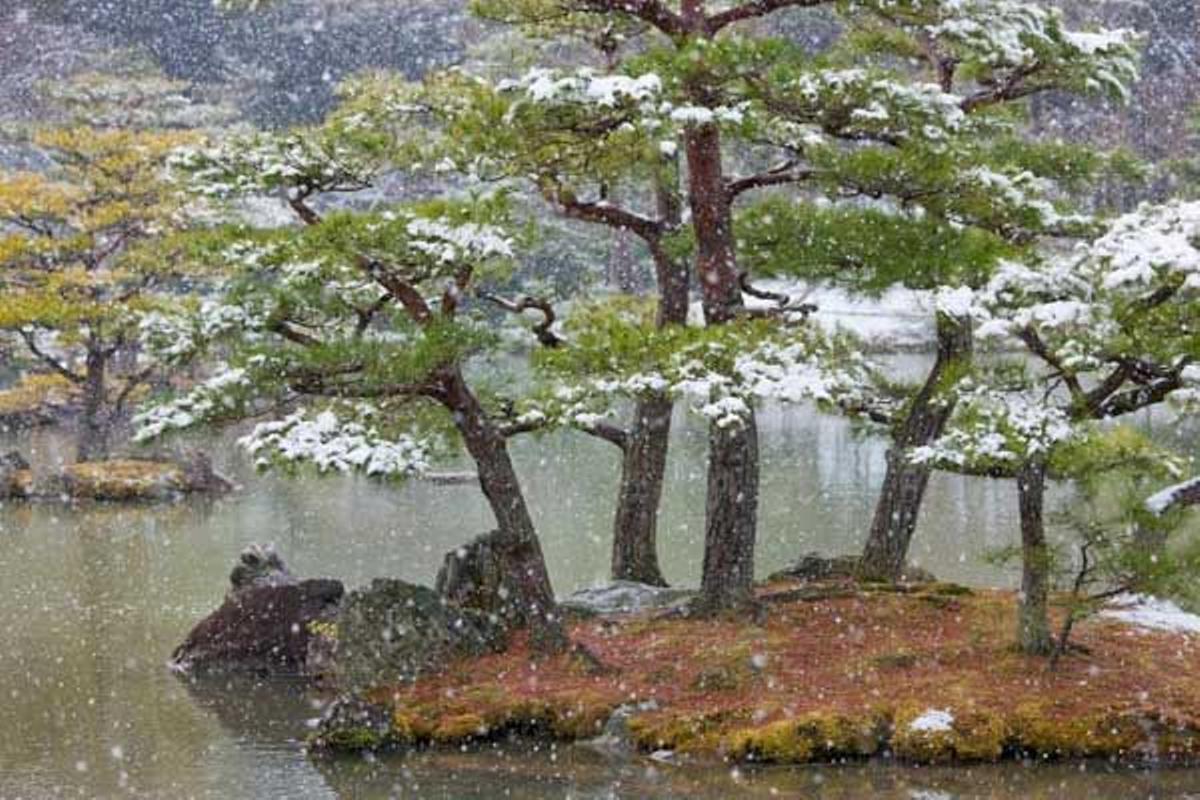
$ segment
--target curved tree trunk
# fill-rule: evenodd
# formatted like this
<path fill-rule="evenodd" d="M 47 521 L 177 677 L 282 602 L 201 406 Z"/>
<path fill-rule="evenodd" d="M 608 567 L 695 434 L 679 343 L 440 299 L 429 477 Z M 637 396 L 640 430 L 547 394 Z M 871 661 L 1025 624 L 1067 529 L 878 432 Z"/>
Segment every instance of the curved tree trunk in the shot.
<path fill-rule="evenodd" d="M 455 368 L 442 378 L 443 403 L 450 411 L 478 470 L 480 485 L 497 521 L 498 528 L 506 545 L 503 554 L 507 563 L 506 568 L 529 620 L 534 649 L 543 653 L 563 652 L 569 643 L 557 611 L 557 607 L 543 553 L 503 436 L 493 423 L 465 381 L 459 369 Z"/>
<path fill-rule="evenodd" d="M 109 456 L 110 421 L 106 414 L 106 378 L 107 358 L 100 343 L 94 340 L 89 342 L 86 358 L 86 375 L 83 387 L 84 393 L 82 414 L 79 423 L 76 460 L 81 463 L 87 463 L 107 460 Z"/>
<path fill-rule="evenodd" d="M 939 316 L 937 326 L 938 347 L 936 360 L 922 388 L 913 401 L 906 416 L 894 433 L 893 442 L 887 454 L 887 470 L 860 564 L 860 574 L 863 579 L 894 582 L 902 580 L 924 495 L 933 471 L 929 466 L 910 463 L 907 457 L 910 449 L 931 444 L 941 436 L 954 410 L 954 401 L 938 397 L 946 381 L 970 361 L 973 349 L 972 324 L 970 320 Z"/>
<path fill-rule="evenodd" d="M 1023 567 L 1022 586 L 1018 612 L 1018 643 L 1022 652 L 1031 655 L 1049 655 L 1054 649 L 1048 614 L 1051 562 L 1050 551 L 1046 541 L 1044 523 L 1044 497 L 1047 466 L 1039 461 L 1024 466 L 1017 477 L 1022 541 L 1022 563 Z"/>
<path fill-rule="evenodd" d="M 657 520 L 663 489 L 674 403 L 668 397 L 660 395 L 641 399 L 636 404 L 633 424 L 623 446 L 622 473 L 614 525 L 612 561 L 612 576 L 614 580 L 629 580 L 657 586 L 667 586 L 657 558 Z"/>

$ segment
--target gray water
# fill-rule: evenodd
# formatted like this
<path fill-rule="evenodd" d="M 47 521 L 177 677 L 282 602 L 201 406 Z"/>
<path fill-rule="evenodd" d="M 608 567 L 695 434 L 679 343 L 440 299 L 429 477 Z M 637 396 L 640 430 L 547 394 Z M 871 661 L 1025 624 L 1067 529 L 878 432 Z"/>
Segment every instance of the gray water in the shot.
<path fill-rule="evenodd" d="M 438 754 L 325 762 L 308 759 L 300 745 L 317 702 L 290 684 L 191 684 L 168 673 L 163 663 L 190 626 L 220 603 L 232 559 L 248 542 L 275 541 L 297 574 L 339 577 L 352 586 L 381 575 L 431 582 L 444 553 L 489 527 L 489 516 L 476 487 L 416 483 L 398 487 L 345 478 L 255 476 L 225 436 L 208 442 L 220 467 L 242 484 L 239 491 L 218 501 L 193 500 L 166 506 L 11 504 L 0 507 L 0 798 L 104 797 L 195 798 L 755 797 L 1018 798 L 1200 797 L 1200 772 L 1114 772 L 1098 767 L 1025 767 L 940 771 L 875 766 L 746 772 L 608 761 L 584 749 Z M 761 416 L 764 476 L 759 570 L 765 575 L 806 551 L 853 552 L 858 548 L 884 468 L 884 443 L 859 436 L 843 421 L 802 410 L 771 409 Z M 607 572 L 610 521 L 619 463 L 613 447 L 570 433 L 521 441 L 515 454 L 543 540 L 552 576 L 560 595 L 604 580 Z M 940 476 L 935 479 L 915 545 L 915 560 L 945 578 L 980 585 L 1011 585 L 1013 576 L 985 563 L 985 552 L 1015 540 L 1014 491 L 1007 484 Z M 694 423 L 681 420 L 676 432 L 661 530 L 662 565 L 672 582 L 695 582 L 702 554 L 705 433 Z M 67 454 L 62 436 L 44 430 L 10 441 L 46 464 Z"/>

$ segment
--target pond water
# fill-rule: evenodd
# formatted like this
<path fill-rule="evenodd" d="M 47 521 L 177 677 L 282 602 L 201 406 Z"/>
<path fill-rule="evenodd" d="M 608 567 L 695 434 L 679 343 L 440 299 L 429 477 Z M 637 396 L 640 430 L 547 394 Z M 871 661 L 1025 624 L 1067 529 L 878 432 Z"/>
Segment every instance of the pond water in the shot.
<path fill-rule="evenodd" d="M 220 468 L 243 486 L 228 498 L 149 507 L 0 504 L 0 798 L 109 797 L 187 798 L 796 797 L 843 798 L 1041 798 L 1200 797 L 1200 771 L 1130 772 L 1079 766 L 938 771 L 874 766 L 737 772 L 610 761 L 581 747 L 549 751 L 494 751 L 324 762 L 310 760 L 299 745 L 317 708 L 301 690 L 287 684 L 191 684 L 168 673 L 163 662 L 192 625 L 220 602 L 235 553 L 251 542 L 274 541 L 298 575 L 341 577 L 350 587 L 381 575 L 431 582 L 444 553 L 489 527 L 489 516 L 476 487 L 417 483 L 395 488 L 360 480 L 255 476 L 226 436 L 207 442 Z M 807 551 L 854 552 L 859 546 L 884 469 L 884 443 L 859 436 L 843 421 L 802 410 L 769 409 L 762 418 L 764 476 L 759 570 L 765 575 Z M 619 461 L 611 446 L 572 434 L 522 441 L 514 454 L 544 540 L 552 577 L 560 595 L 604 580 L 607 573 L 609 529 Z M 1012 575 L 985 563 L 985 552 L 1015 540 L 1015 498 L 1009 485 L 939 476 L 934 482 L 914 549 L 915 560 L 947 579 L 982 585 L 1011 585 Z M 686 585 L 698 579 L 703 531 L 704 431 L 682 419 L 676 433 L 660 535 L 663 566 L 670 580 Z M 69 453 L 62 436 L 45 430 L 7 441 L 47 464 Z"/>

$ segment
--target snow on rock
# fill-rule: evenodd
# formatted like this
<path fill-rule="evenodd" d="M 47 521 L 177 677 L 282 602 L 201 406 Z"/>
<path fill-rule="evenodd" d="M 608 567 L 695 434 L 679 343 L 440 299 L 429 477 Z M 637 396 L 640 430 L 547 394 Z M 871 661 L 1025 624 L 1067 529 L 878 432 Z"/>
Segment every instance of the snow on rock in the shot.
<path fill-rule="evenodd" d="M 618 580 L 609 584 L 580 590 L 559 602 L 562 607 L 580 612 L 603 615 L 633 613 L 680 606 L 696 594 L 692 591 L 652 586 L 632 581 Z"/>
<path fill-rule="evenodd" d="M 948 732 L 952 730 L 954 718 L 950 710 L 940 709 L 928 709 L 910 723 L 909 727 L 912 732 L 931 733 Z"/>
<path fill-rule="evenodd" d="M 1200 616 L 1185 611 L 1171 601 L 1144 595 L 1128 594 L 1112 599 L 1109 609 L 1101 612 L 1102 616 L 1118 620 L 1142 629 L 1179 633 L 1200 634 Z"/>

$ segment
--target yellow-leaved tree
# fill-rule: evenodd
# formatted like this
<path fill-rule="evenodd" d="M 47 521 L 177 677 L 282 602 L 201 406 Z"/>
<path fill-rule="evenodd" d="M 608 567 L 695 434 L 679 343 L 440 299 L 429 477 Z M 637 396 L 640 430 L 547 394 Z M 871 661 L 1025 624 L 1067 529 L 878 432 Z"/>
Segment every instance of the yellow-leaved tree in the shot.
<path fill-rule="evenodd" d="M 168 180 L 167 162 L 172 151 L 195 138 L 191 133 L 72 127 L 39 131 L 32 141 L 49 160 L 49 167 L 36 173 L 0 173 L 0 330 L 15 334 L 35 360 L 73 384 L 80 399 L 77 458 L 81 462 L 107 459 L 113 430 L 122 418 L 129 401 L 167 362 L 139 354 L 138 331 L 148 314 L 176 302 L 183 269 L 165 246 L 172 234 L 186 224 L 185 201 Z"/>

